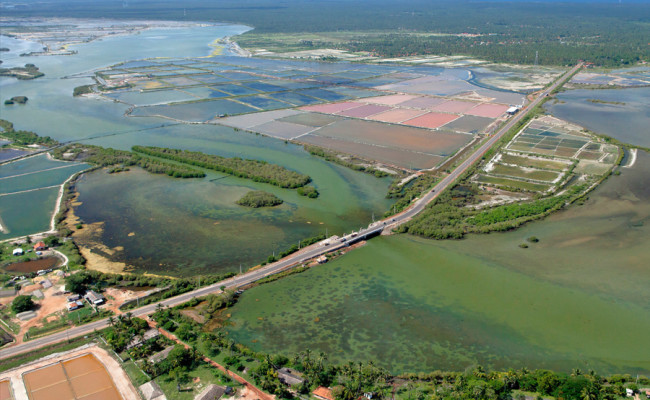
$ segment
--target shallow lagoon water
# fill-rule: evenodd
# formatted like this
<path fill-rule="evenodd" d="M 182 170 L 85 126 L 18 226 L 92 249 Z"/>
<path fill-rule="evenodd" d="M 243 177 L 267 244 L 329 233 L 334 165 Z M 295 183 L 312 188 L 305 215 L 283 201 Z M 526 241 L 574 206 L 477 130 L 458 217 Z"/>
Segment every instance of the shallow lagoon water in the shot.
<path fill-rule="evenodd" d="M 647 128 L 650 124 L 650 86 L 641 88 L 585 90 L 570 90 L 560 93 L 556 96 L 561 102 L 548 102 L 545 107 L 555 116 L 581 125 L 597 133 L 608 135 L 622 142 L 646 147 L 650 147 L 650 132 Z M 621 102 L 625 105 L 614 104 L 592 103 L 590 99 L 612 102 Z"/>
<path fill-rule="evenodd" d="M 646 291 L 650 277 L 650 253 L 646 250 L 650 232 L 650 190 L 643 184 L 650 169 L 650 156 L 643 152 L 632 169 L 622 169 L 622 176 L 613 176 L 592 194 L 585 205 L 572 207 L 541 222 L 530 224 L 514 232 L 469 237 L 465 240 L 439 242 L 403 235 L 373 239 L 367 245 L 323 266 L 246 291 L 238 304 L 231 309 L 233 326 L 227 328 L 233 338 L 255 349 L 290 354 L 309 348 L 314 351 L 324 351 L 336 362 L 371 359 L 395 372 L 447 369 L 460 370 L 477 363 L 499 369 L 514 367 L 550 368 L 568 372 L 573 368 L 593 369 L 600 373 L 648 373 L 650 369 L 650 349 L 647 345 L 647 334 L 650 330 L 650 294 Z M 524 250 L 517 246 L 533 234 L 541 240 Z"/>
<path fill-rule="evenodd" d="M 323 233 L 340 234 L 366 225 L 374 213 L 378 216 L 389 207 L 390 202 L 384 198 L 389 181 L 336 166 L 309 155 L 299 146 L 218 126 L 199 126 L 179 125 L 141 134 L 137 133 L 106 137 L 93 142 L 108 147 L 127 148 L 132 144 L 176 147 L 182 137 L 182 148 L 230 157 L 248 157 L 284 165 L 310 175 L 321 195 L 316 199 L 301 197 L 295 191 L 211 172 L 203 179 L 180 180 L 148 174 L 136 169 L 130 173 L 110 175 L 100 171 L 89 175 L 77 185 L 81 205 L 76 208 L 76 214 L 86 223 L 105 222 L 101 239 L 109 247 L 123 246 L 124 250 L 110 258 L 134 265 L 137 270 L 176 275 L 188 274 L 187 265 L 192 264 L 192 273 L 218 273 L 238 270 L 240 262 L 246 268 L 264 260 L 274 252 L 278 253 L 302 239 Z M 239 206 L 234 202 L 250 190 L 262 190 L 270 192 L 286 201 L 283 205 L 269 209 L 251 209 Z"/>

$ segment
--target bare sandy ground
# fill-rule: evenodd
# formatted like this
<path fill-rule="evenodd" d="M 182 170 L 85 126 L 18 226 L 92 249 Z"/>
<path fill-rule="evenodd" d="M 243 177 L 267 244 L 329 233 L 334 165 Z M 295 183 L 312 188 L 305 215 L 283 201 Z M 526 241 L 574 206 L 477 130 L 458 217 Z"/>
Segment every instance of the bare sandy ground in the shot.
<path fill-rule="evenodd" d="M 37 316 L 27 321 L 14 320 L 21 326 L 20 332 L 15 336 L 16 344 L 22 343 L 24 335 L 31 327 L 42 326 L 42 319 L 49 315 L 65 309 L 66 301 L 66 296 L 60 292 L 60 286 L 64 284 L 63 278 L 56 275 L 56 273 L 51 273 L 42 277 L 34 278 L 35 284 L 23 287 L 18 294 L 21 295 L 31 294 L 34 290 L 39 290 L 44 294 L 44 298 L 34 302 L 39 306 L 34 310 Z M 52 282 L 53 286 L 47 289 L 43 289 L 40 282 L 47 278 Z M 6 304 L 10 304 L 15 297 L 5 299 Z"/>
<path fill-rule="evenodd" d="M 126 373 L 115 359 L 113 359 L 109 353 L 95 344 L 90 344 L 67 352 L 57 353 L 11 370 L 6 371 L 0 374 L 0 380 L 7 378 L 10 379 L 11 385 L 15 400 L 29 400 L 25 386 L 22 379 L 22 375 L 33 370 L 51 365 L 55 363 L 70 359 L 87 354 L 93 354 L 104 366 L 108 372 L 116 386 L 118 391 L 124 400 L 136 400 L 140 398 Z"/>

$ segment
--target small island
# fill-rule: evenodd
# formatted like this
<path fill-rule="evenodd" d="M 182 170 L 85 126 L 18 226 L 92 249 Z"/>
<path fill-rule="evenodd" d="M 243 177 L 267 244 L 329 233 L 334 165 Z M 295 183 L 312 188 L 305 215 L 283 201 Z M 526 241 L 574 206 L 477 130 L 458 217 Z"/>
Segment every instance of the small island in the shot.
<path fill-rule="evenodd" d="M 29 99 L 25 96 L 15 96 L 10 99 L 6 100 L 5 100 L 4 104 L 6 105 L 21 104 L 26 104 L 28 100 Z"/>
<path fill-rule="evenodd" d="M 609 101 L 597 99 L 589 99 L 586 101 L 596 104 L 600 104 L 619 105 L 626 105 L 626 103 L 625 102 L 613 101 Z"/>
<path fill-rule="evenodd" d="M 312 186 L 305 186 L 297 189 L 297 193 L 302 196 L 304 196 L 310 198 L 317 198 L 319 195 L 319 191 L 318 193 L 317 189 Z"/>
<path fill-rule="evenodd" d="M 250 191 L 241 198 L 235 203 L 242 206 L 254 208 L 267 207 L 271 207 L 279 205 L 284 201 L 273 194 L 267 192 L 261 191 Z"/>
<path fill-rule="evenodd" d="M 25 64 L 25 67 L 0 68 L 0 76 L 14 77 L 20 80 L 29 80 L 38 78 L 44 76 L 44 73 L 40 72 L 38 67 L 33 64 Z"/>

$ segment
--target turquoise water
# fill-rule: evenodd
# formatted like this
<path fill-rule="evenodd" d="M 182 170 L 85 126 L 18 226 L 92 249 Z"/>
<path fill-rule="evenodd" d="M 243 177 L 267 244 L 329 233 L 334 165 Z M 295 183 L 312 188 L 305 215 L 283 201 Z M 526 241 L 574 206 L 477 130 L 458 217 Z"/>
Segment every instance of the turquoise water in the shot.
<path fill-rule="evenodd" d="M 18 237 L 46 231 L 50 230 L 50 220 L 55 207 L 56 200 L 59 192 L 59 187 L 43 189 L 6 196 L 0 196 L 0 218 L 4 231 L 0 233 L 0 240 Z"/>
<path fill-rule="evenodd" d="M 29 157 L 0 166 L 0 218 L 4 231 L 0 233 L 0 240 L 49 230 L 51 218 L 56 206 L 56 202 L 61 184 L 74 174 L 88 168 L 88 164 L 59 161 L 48 159 L 47 155 L 43 154 L 37 156 Z"/>

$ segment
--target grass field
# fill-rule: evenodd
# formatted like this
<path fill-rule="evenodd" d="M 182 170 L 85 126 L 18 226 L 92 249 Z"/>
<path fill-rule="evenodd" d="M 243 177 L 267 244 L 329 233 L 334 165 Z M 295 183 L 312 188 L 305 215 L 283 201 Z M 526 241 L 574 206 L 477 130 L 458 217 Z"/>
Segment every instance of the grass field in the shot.
<path fill-rule="evenodd" d="M 560 176 L 560 173 L 552 171 L 536 170 L 525 170 L 519 167 L 511 166 L 510 165 L 496 164 L 490 173 L 498 175 L 504 175 L 519 178 L 529 179 L 533 180 L 542 181 L 552 182 Z"/>
<path fill-rule="evenodd" d="M 488 183 L 493 184 L 504 187 L 521 189 L 526 190 L 539 192 L 548 190 L 551 186 L 546 185 L 512 179 L 502 178 L 484 175 L 478 175 L 476 179 L 479 182 L 484 183 Z"/>

